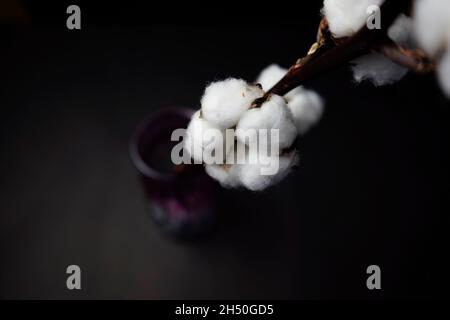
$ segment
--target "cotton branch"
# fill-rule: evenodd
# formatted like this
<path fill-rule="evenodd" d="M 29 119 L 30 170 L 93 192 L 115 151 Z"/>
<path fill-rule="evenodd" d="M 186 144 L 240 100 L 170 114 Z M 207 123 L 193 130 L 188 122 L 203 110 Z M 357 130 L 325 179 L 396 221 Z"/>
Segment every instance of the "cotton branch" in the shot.
<path fill-rule="evenodd" d="M 396 63 L 403 66 L 412 71 L 416 73 L 423 74 L 433 71 L 435 66 L 434 62 L 428 58 L 424 51 L 420 49 L 412 49 L 404 48 L 393 41 L 387 38 L 379 46 L 375 46 L 372 50 L 372 52 L 378 53 L 383 55 L 387 58 Z"/>
<path fill-rule="evenodd" d="M 410 51 L 393 44 L 393 42 L 387 40 L 387 31 L 400 13 L 409 11 L 411 0 L 386 0 L 381 7 L 381 29 L 369 29 L 366 25 L 353 35 L 346 38 L 334 39 L 329 31 L 325 18 L 323 18 L 319 26 L 317 41 L 312 46 L 308 53 L 304 58 L 298 59 L 296 63 L 292 65 L 285 76 L 267 92 L 266 97 L 271 94 L 284 95 L 296 87 L 320 75 L 346 63 L 366 53 L 376 51 L 381 53 L 395 62 L 407 67 L 417 72 L 422 73 L 429 71 L 434 66 L 421 51 Z M 264 101 L 264 97 L 254 103 L 259 104 Z"/>

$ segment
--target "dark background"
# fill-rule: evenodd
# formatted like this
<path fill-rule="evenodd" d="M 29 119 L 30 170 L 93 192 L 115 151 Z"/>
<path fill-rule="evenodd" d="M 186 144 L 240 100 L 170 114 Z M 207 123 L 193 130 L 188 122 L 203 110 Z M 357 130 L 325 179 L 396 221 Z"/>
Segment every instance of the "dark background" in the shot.
<path fill-rule="evenodd" d="M 70 31 L 65 28 L 67 2 L 50 3 L 5 1 L 2 10 L 0 64 L 0 140 L 0 298 L 142 298 L 146 299 L 221 298 L 423 298 L 448 297 L 449 193 L 449 126 L 450 106 L 441 93 L 433 76 L 409 75 L 400 83 L 384 88 L 353 84 L 348 68 L 343 67 L 307 84 L 326 99 L 326 111 L 321 123 L 300 140 L 301 167 L 299 171 L 271 190 L 258 195 L 242 191 L 224 191 L 229 200 L 225 211 L 234 217 L 208 238 L 195 242 L 176 242 L 162 235 L 149 218 L 144 198 L 128 155 L 128 143 L 134 128 L 147 115 L 158 109 L 170 106 L 197 107 L 206 82 L 231 76 L 252 80 L 268 64 L 275 62 L 287 67 L 305 52 L 314 40 L 320 3 L 310 7 L 277 3 L 271 6 L 255 3 L 247 7 L 235 3 L 183 4 L 165 3 L 160 9 L 150 4 L 82 4 L 82 31 Z M 82 269 L 82 291 L 66 290 L 66 266 L 77 263 Z M 372 264 L 380 265 L 382 273 L 382 291 L 369 291 L 366 287 L 366 267 Z"/>

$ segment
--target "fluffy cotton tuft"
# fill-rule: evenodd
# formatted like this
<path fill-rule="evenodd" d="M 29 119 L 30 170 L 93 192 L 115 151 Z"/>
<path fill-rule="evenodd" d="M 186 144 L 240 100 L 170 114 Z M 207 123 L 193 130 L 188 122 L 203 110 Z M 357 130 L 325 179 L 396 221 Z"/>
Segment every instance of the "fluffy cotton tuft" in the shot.
<path fill-rule="evenodd" d="M 381 6 L 384 0 L 325 0 L 322 12 L 328 20 L 329 27 L 334 36 L 338 38 L 351 36 L 365 25 L 369 16 L 367 9 L 372 5 Z M 370 54 L 361 57 L 352 61 L 353 66 L 352 69 L 354 78 L 357 83 L 366 80 L 371 81 L 375 86 L 379 86 L 391 84 L 397 82 L 405 76 L 408 70 L 405 68 L 394 63 L 381 55 Z M 402 13 L 388 30 L 389 37 L 401 45 L 409 47 L 412 43 L 412 20 Z"/>
<path fill-rule="evenodd" d="M 209 176 L 218 181 L 223 187 L 228 188 L 235 188 L 241 186 L 241 183 L 239 179 L 238 171 L 239 167 L 235 165 L 229 165 L 225 164 L 221 165 L 217 164 L 213 164 L 209 165 L 205 165 L 205 170 Z"/>
<path fill-rule="evenodd" d="M 393 62 L 379 54 L 368 54 L 360 57 L 352 61 L 353 66 L 351 68 L 353 72 L 354 80 L 359 83 L 365 80 L 369 80 L 375 87 L 392 84 L 402 79 L 407 74 L 408 70 L 405 68 Z"/>
<path fill-rule="evenodd" d="M 446 0 L 416 0 L 414 8 L 414 33 L 419 46 L 427 52 L 431 56 L 436 59 L 437 65 L 437 77 L 443 91 L 450 99 L 450 1 Z"/>
<path fill-rule="evenodd" d="M 304 134 L 314 125 L 321 119 L 323 113 L 324 105 L 322 98 L 315 92 L 311 90 L 301 89 L 303 88 L 298 88 L 292 91 L 289 99 L 288 107 L 293 117 L 294 123 L 296 127 L 299 134 Z"/>
<path fill-rule="evenodd" d="M 450 1 L 446 0 L 416 0 L 414 4 L 414 16 L 413 20 L 415 37 L 422 49 L 423 49 L 430 55 L 435 56 L 450 43 Z"/>
<path fill-rule="evenodd" d="M 206 165 L 205 168 L 207 173 L 224 187 L 229 188 L 243 187 L 253 191 L 261 191 L 276 184 L 286 177 L 290 173 L 292 168 L 298 164 L 298 154 L 294 151 L 282 155 L 264 156 L 260 156 L 258 150 L 252 149 L 243 144 L 238 141 L 235 147 L 227 155 L 227 163 L 222 165 Z M 269 172 L 263 171 L 269 169 Z"/>
<path fill-rule="evenodd" d="M 204 151 L 211 152 L 215 149 L 217 141 L 213 139 L 207 139 L 204 134 L 208 130 L 214 129 L 218 130 L 217 128 L 201 117 L 201 112 L 197 111 L 193 115 L 186 131 L 186 134 L 184 140 L 184 149 L 191 157 L 197 163 L 202 163 Z"/>
<path fill-rule="evenodd" d="M 298 155 L 294 150 L 289 153 L 284 155 L 278 156 L 273 156 L 268 159 L 270 160 L 269 164 L 263 165 L 261 161 L 261 163 L 252 164 L 248 164 L 242 165 L 239 171 L 239 178 L 243 186 L 250 190 L 255 191 L 261 191 L 281 181 L 290 173 L 292 168 L 298 164 Z M 278 161 L 278 170 L 275 174 L 271 175 L 265 175 L 261 174 L 261 170 L 263 167 L 267 167 L 271 165 L 273 161 Z"/>
<path fill-rule="evenodd" d="M 335 37 L 339 38 L 351 36 L 366 24 L 367 18 L 369 17 L 367 10 L 370 6 L 375 5 L 380 6 L 385 0 L 324 0 L 324 5 L 322 12 L 327 19 L 330 30 Z"/>
<path fill-rule="evenodd" d="M 242 118 L 238 122 L 236 134 L 237 138 L 240 142 L 250 144 L 258 142 L 258 135 L 246 135 L 248 129 L 253 129 L 257 130 L 262 129 L 267 129 L 269 134 L 271 129 L 279 129 L 279 148 L 282 149 L 288 148 L 291 146 L 297 135 L 297 130 L 294 124 L 291 112 L 289 110 L 284 99 L 280 96 L 276 95 L 272 95 L 267 101 L 262 104 L 260 108 L 256 108 L 249 110 L 243 114 Z"/>
<path fill-rule="evenodd" d="M 358 83 L 368 79 L 375 87 L 389 85 L 399 81 L 407 74 L 408 69 L 393 62 L 389 59 L 380 54 L 369 54 L 360 57 L 352 61 L 352 69 L 354 80 Z M 388 35 L 392 40 L 405 47 L 410 47 L 413 45 L 412 34 L 412 19 L 402 14 L 395 21 L 388 31 Z"/>
<path fill-rule="evenodd" d="M 437 67 L 437 73 L 438 79 L 442 89 L 445 93 L 448 99 L 449 98 L 450 100 L 450 50 L 447 50 L 447 51 L 444 55 L 440 60 Z"/>
<path fill-rule="evenodd" d="M 206 165 L 205 169 L 208 175 L 219 182 L 223 187 L 228 188 L 234 188 L 242 186 L 239 175 L 241 168 L 241 164 L 245 163 L 246 159 L 246 154 L 247 150 L 246 146 L 237 141 L 228 152 L 226 156 L 224 164 L 218 164 Z"/>
<path fill-rule="evenodd" d="M 205 119 L 211 123 L 223 129 L 235 126 L 244 112 L 248 110 L 254 100 L 263 96 L 265 92 L 258 86 L 248 84 L 245 80 L 230 78 L 226 80 L 212 83 L 207 87 L 201 100 L 201 104 L 202 114 Z"/>
<path fill-rule="evenodd" d="M 250 190 L 257 191 L 263 190 L 282 180 L 298 162 L 298 155 L 291 148 L 298 134 L 306 132 L 312 125 L 318 121 L 323 111 L 323 102 L 319 95 L 312 91 L 298 87 L 289 92 L 284 98 L 277 95 L 270 95 L 267 100 L 257 108 L 250 109 L 253 102 L 265 94 L 264 89 L 268 90 L 286 74 L 287 70 L 276 65 L 272 65 L 262 71 L 257 81 L 262 86 L 250 85 L 243 80 L 230 78 L 226 80 L 210 84 L 206 89 L 201 102 L 202 108 L 195 113 L 189 125 L 185 139 L 185 148 L 197 162 L 201 161 L 204 153 L 212 153 L 216 148 L 217 141 L 204 136 L 205 130 L 216 129 L 222 134 L 228 149 L 224 150 L 225 162 L 210 164 L 204 160 L 206 173 L 226 188 L 244 187 Z M 279 144 L 277 149 L 271 150 L 271 129 L 278 129 Z M 260 139 L 262 133 L 261 129 L 267 129 L 267 144 L 264 148 Z M 236 126 L 235 134 L 224 136 L 224 130 Z"/>
<path fill-rule="evenodd" d="M 262 86 L 263 89 L 267 91 L 271 89 L 278 81 L 282 79 L 287 72 L 287 69 L 285 69 L 276 64 L 271 64 L 262 71 L 261 72 L 258 77 L 256 81 L 258 83 Z"/>
<path fill-rule="evenodd" d="M 413 18 L 409 17 L 404 14 L 400 14 L 388 30 L 388 36 L 394 41 L 400 45 L 404 47 L 411 47 L 415 46 L 414 35 L 414 27 Z"/>
<path fill-rule="evenodd" d="M 319 95 L 315 91 L 309 90 L 300 86 L 295 88 L 285 95 L 289 110 L 291 111 L 295 125 L 299 134 L 304 134 L 314 125 L 319 121 L 323 113 L 323 101 Z M 275 64 L 272 64 L 267 67 L 261 72 L 256 81 L 256 82 L 261 84 L 264 90 L 267 90 L 277 83 L 287 72 L 287 70 Z"/>

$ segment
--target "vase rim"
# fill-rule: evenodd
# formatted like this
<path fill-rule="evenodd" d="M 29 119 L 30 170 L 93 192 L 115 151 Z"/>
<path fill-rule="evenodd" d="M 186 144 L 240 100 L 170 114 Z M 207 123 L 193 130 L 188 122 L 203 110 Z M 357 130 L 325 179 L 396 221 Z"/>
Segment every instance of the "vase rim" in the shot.
<path fill-rule="evenodd" d="M 129 152 L 131 160 L 136 169 L 144 176 L 155 180 L 168 181 L 174 180 L 176 177 L 176 173 L 170 173 L 162 172 L 150 166 L 143 158 L 139 149 L 139 142 L 144 133 L 148 130 L 149 124 L 167 116 L 178 116 L 186 118 L 186 126 L 195 111 L 195 110 L 185 107 L 166 107 L 146 116 L 138 125 L 132 135 L 129 144 Z"/>

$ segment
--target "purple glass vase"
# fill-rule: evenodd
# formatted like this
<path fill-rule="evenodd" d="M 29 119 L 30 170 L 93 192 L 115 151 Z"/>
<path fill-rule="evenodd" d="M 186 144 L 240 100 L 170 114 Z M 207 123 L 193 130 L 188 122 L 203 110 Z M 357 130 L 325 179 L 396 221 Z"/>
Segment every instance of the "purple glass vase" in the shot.
<path fill-rule="evenodd" d="M 186 108 L 165 108 L 151 115 L 138 126 L 130 142 L 130 155 L 133 163 L 139 173 L 140 178 L 149 206 L 149 214 L 164 231 L 178 238 L 190 238 L 202 235 L 211 230 L 216 221 L 216 213 L 215 207 L 218 184 L 206 174 L 202 165 L 188 164 L 174 165 L 171 159 L 171 151 L 176 142 L 171 141 L 171 135 L 174 130 L 180 128 L 186 128 L 194 111 Z"/>

